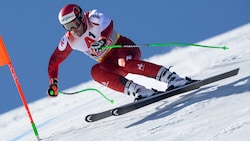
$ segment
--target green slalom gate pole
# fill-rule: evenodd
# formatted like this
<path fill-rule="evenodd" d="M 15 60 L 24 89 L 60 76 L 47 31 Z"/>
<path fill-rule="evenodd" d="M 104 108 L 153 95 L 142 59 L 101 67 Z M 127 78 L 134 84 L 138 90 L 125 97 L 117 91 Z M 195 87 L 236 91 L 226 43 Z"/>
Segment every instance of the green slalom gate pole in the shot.
<path fill-rule="evenodd" d="M 101 49 L 116 48 L 121 48 L 123 47 L 128 48 L 143 47 L 165 47 L 180 46 L 191 46 L 198 47 L 207 48 L 222 49 L 224 50 L 229 49 L 228 47 L 224 46 L 211 46 L 198 44 L 186 43 L 174 42 L 170 42 L 172 43 L 165 43 L 151 44 L 147 44 L 131 45 L 116 45 L 106 46 Z"/>

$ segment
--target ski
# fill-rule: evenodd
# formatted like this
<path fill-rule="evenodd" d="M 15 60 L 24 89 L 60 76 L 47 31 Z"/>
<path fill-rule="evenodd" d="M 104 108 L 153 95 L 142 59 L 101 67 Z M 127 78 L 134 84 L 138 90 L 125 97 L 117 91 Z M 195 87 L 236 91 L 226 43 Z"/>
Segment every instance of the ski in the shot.
<path fill-rule="evenodd" d="M 186 92 L 194 90 L 200 88 L 200 87 L 217 81 L 230 77 L 237 75 L 239 71 L 239 68 L 232 70 L 224 73 L 207 78 L 181 87 L 165 92 L 159 93 L 150 97 L 143 99 L 139 100 L 139 101 L 123 105 L 116 108 L 111 109 L 106 111 L 94 114 L 87 115 L 84 119 L 88 122 L 92 122 L 96 121 L 112 116 L 118 116 L 135 110 L 153 103 L 167 98 L 172 96 L 180 94 Z"/>
<path fill-rule="evenodd" d="M 85 121 L 90 122 L 98 121 L 99 120 L 112 116 L 112 110 L 108 110 L 106 111 L 105 111 L 93 114 L 90 114 L 85 117 Z"/>

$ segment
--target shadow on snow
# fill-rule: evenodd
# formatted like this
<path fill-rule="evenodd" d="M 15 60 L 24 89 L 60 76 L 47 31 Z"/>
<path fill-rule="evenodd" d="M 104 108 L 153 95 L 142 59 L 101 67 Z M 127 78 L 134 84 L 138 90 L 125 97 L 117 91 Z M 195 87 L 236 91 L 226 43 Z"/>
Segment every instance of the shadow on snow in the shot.
<path fill-rule="evenodd" d="M 195 91 L 183 96 L 182 98 L 172 103 L 168 104 L 169 103 L 166 99 L 161 102 L 165 102 L 164 103 L 156 108 L 157 111 L 134 123 L 125 127 L 127 128 L 144 123 L 145 122 L 158 119 L 171 115 L 176 112 L 195 103 L 215 98 L 218 98 L 236 94 L 239 94 L 245 92 L 250 91 L 249 82 L 250 84 L 250 76 L 249 76 L 247 77 L 246 77 L 226 85 L 220 86 L 215 86 L 215 85 L 207 87 L 205 86 Z M 248 81 L 244 84 L 239 84 L 243 82 L 244 81 Z M 217 88 L 214 90 L 209 90 L 213 88 L 215 87 Z M 165 105 L 167 106 L 163 107 L 161 107 Z"/>

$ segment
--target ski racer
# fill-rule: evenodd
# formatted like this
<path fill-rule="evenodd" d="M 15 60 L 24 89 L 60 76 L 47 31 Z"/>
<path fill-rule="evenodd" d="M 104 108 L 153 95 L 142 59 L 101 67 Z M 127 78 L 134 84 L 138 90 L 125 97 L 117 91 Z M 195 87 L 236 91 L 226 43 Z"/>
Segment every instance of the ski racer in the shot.
<path fill-rule="evenodd" d="M 68 4 L 61 9 L 58 16 L 60 24 L 63 26 L 66 31 L 65 35 L 61 39 L 58 45 L 50 58 L 48 66 L 49 85 L 47 93 L 50 96 L 54 97 L 58 96 L 58 74 L 59 66 L 73 50 L 76 50 L 82 52 L 98 62 L 92 67 L 91 72 L 92 78 L 97 82 L 111 89 L 129 95 L 133 95 L 137 99 L 148 97 L 154 94 L 154 91 L 125 78 L 125 76 L 129 73 L 141 75 L 161 81 L 168 84 L 168 89 L 179 87 L 191 82 L 192 80 L 182 77 L 163 66 L 144 61 L 141 60 L 141 53 L 139 48 L 128 48 L 102 49 L 102 47 L 110 45 L 136 45 L 133 41 L 115 31 L 113 20 L 106 15 L 96 10 L 92 10 L 84 13 L 81 7 L 75 4 Z"/>

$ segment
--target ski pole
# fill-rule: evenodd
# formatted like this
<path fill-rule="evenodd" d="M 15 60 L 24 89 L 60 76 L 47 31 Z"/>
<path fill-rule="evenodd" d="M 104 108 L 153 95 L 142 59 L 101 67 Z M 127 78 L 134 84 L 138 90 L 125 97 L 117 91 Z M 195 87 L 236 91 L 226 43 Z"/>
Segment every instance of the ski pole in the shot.
<path fill-rule="evenodd" d="M 192 46 L 206 48 L 207 48 L 223 49 L 224 50 L 229 49 L 228 47 L 224 46 L 211 46 L 198 44 L 186 43 L 176 42 L 172 42 L 170 43 L 166 43 L 150 44 L 146 44 L 130 45 L 116 45 L 106 46 L 101 49 L 114 48 L 121 48 L 123 47 L 128 48 L 143 47 L 164 47 L 179 46 Z"/>
<path fill-rule="evenodd" d="M 111 103 L 112 104 L 114 104 L 114 100 L 112 99 L 110 99 L 106 96 L 100 91 L 98 89 L 92 88 L 89 88 L 85 89 L 73 92 L 59 92 L 59 94 L 70 95 L 78 94 L 83 92 L 90 91 L 95 91 L 99 94 L 105 99 Z"/>

